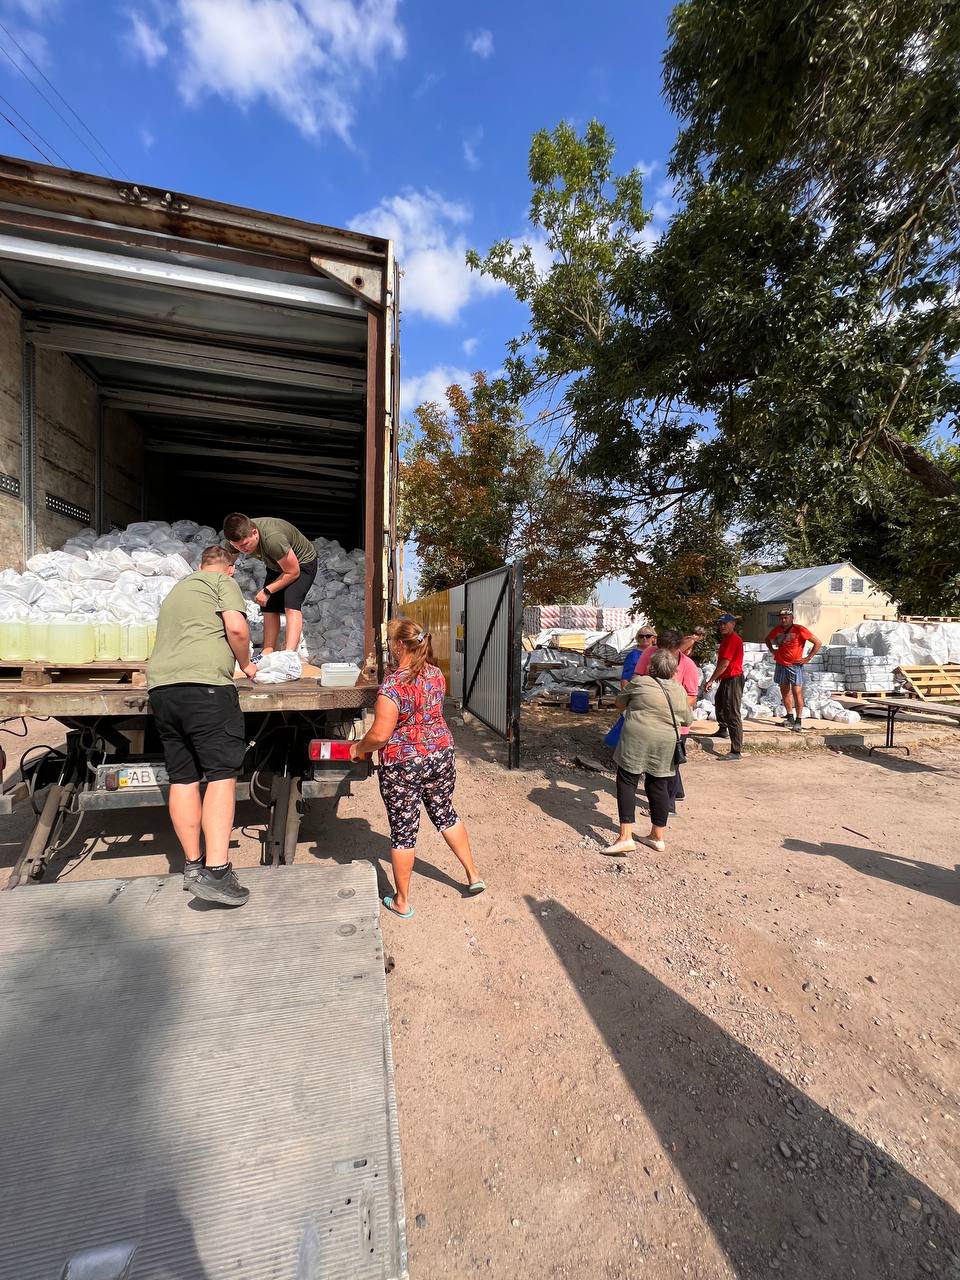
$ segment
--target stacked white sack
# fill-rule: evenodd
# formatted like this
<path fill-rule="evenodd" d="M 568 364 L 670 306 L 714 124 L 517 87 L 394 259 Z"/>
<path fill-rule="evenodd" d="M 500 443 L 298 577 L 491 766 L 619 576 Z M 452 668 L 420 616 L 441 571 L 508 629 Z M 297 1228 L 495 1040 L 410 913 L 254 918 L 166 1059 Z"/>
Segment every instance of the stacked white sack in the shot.
<path fill-rule="evenodd" d="M 855 646 L 879 657 L 886 657 L 891 668 L 903 665 L 940 665 L 946 663 L 960 663 L 960 623 L 951 623 L 919 625 L 889 621 L 867 621 L 835 633 L 831 641 L 832 645 Z"/>
<path fill-rule="evenodd" d="M 81 622 L 150 623 L 156 619 L 163 599 L 176 582 L 189 575 L 198 563 L 202 549 L 216 539 L 215 531 L 184 520 L 172 526 L 164 522 L 136 522 L 125 530 L 98 537 L 95 531 L 88 528 L 73 536 L 60 551 L 46 551 L 29 558 L 24 574 L 11 569 L 0 572 L 0 618 L 58 619 Z"/>
<path fill-rule="evenodd" d="M 0 619 L 56 618 L 84 622 L 155 622 L 163 599 L 175 583 L 198 568 L 203 549 L 222 540 L 215 529 L 186 519 L 175 522 L 141 521 L 101 537 L 88 528 L 71 537 L 61 551 L 45 551 L 29 559 L 24 574 L 11 569 L 0 571 Z M 314 542 L 318 555 L 318 574 L 304 604 L 304 641 L 299 652 L 315 661 L 364 661 L 364 552 L 345 552 L 339 543 L 320 538 Z M 259 560 L 240 559 L 235 577 L 244 595 L 254 644 L 262 643 L 262 613 L 252 599 L 263 584 L 267 571 Z"/>
<path fill-rule="evenodd" d="M 744 719 L 768 720 L 777 718 L 783 714 L 782 696 L 775 680 L 775 662 L 773 656 L 763 643 L 744 642 L 744 683 L 742 713 Z M 861 718 L 856 712 L 847 712 L 833 698 L 844 689 L 842 677 L 829 670 L 818 654 L 805 668 L 805 718 L 836 720 L 853 723 Z M 715 719 L 716 685 L 708 691 L 704 691 L 694 709 L 695 720 Z"/>

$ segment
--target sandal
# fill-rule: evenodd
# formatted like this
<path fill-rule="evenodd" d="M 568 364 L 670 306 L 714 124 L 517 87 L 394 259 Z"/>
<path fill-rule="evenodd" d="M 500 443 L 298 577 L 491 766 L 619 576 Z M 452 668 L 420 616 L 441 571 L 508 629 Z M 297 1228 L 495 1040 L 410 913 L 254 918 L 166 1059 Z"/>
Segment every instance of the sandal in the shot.
<path fill-rule="evenodd" d="M 484 881 L 481 879 L 469 884 L 467 890 L 469 895 L 474 896 L 482 893 L 487 889 Z"/>
<path fill-rule="evenodd" d="M 414 909 L 412 906 L 405 912 L 398 911 L 393 907 L 394 895 L 387 895 L 382 900 L 384 906 L 390 913 L 402 919 L 408 919 L 414 915 Z"/>

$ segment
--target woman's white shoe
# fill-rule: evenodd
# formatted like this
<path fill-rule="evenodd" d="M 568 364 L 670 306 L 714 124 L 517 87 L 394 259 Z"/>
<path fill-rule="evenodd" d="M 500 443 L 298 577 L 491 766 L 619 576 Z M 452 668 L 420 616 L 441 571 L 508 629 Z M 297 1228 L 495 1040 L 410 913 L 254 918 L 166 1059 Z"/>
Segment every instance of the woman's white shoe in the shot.
<path fill-rule="evenodd" d="M 602 854 L 610 856 L 619 856 L 636 851 L 636 844 L 634 840 L 623 840 L 607 846 L 600 850 Z"/>
<path fill-rule="evenodd" d="M 650 837 L 642 837 L 639 842 L 659 852 L 665 852 L 666 846 L 664 841 Z"/>

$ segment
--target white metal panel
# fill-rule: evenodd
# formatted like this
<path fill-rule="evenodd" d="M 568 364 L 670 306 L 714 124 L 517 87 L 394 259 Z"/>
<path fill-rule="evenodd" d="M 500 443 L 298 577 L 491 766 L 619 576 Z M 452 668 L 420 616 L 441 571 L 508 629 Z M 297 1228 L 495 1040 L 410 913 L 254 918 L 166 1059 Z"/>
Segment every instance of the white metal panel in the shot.
<path fill-rule="evenodd" d="M 509 730 L 509 673 L 510 669 L 509 584 L 510 569 L 504 568 L 470 581 L 466 593 L 466 665 L 467 710 L 476 715 L 496 732 L 506 737 Z"/>
<path fill-rule="evenodd" d="M 451 674 L 449 689 L 450 695 L 462 700 L 464 693 L 464 647 L 463 643 L 465 624 L 465 588 L 461 585 L 451 588 L 449 592 L 451 636 L 450 668 Z"/>

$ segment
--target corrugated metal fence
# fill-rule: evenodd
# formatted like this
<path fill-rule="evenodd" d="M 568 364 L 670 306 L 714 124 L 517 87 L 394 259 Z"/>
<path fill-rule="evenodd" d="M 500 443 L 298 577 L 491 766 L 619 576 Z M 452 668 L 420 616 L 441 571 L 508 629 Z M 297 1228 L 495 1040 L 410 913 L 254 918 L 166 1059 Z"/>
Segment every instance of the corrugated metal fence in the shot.
<path fill-rule="evenodd" d="M 403 604 L 401 611 L 431 631 L 435 656 L 448 681 L 448 689 L 453 696 L 462 696 L 463 708 L 508 743 L 508 767 L 518 767 L 520 755 L 521 651 L 522 611 L 522 571 L 519 565 L 508 565 L 467 581 L 462 587 Z M 451 656 L 456 646 L 462 646 L 463 689 L 451 687 Z"/>

